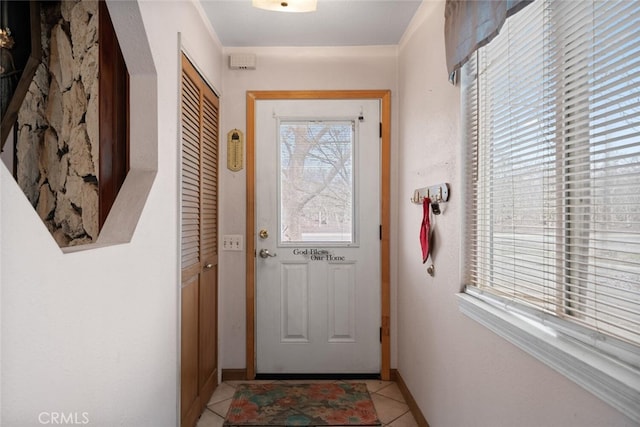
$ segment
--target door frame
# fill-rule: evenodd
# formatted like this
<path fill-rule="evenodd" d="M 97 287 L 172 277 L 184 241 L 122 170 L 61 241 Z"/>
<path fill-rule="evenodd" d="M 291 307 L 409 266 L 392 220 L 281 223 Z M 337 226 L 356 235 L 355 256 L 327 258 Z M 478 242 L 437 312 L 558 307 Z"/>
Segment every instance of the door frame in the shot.
<path fill-rule="evenodd" d="M 247 91 L 246 96 L 246 375 L 247 379 L 254 379 L 256 374 L 256 330 L 255 319 L 256 311 L 255 288 L 255 261 L 256 257 L 255 240 L 255 117 L 256 100 L 336 100 L 359 99 L 378 99 L 381 103 L 381 166 L 381 202 L 380 207 L 381 229 L 380 247 L 381 281 L 381 370 L 380 375 L 382 380 L 391 380 L 390 359 L 391 354 L 390 341 L 390 186 L 391 90 L 310 90 L 308 91 Z"/>

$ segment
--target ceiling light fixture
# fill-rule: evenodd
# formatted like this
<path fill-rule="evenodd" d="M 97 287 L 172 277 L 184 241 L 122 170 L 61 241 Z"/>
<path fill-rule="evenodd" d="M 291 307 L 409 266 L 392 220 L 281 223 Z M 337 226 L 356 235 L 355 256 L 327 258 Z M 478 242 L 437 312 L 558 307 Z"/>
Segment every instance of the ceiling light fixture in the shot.
<path fill-rule="evenodd" d="M 312 12 L 316 10 L 317 0 L 252 0 L 253 7 L 272 11 L 291 12 Z"/>

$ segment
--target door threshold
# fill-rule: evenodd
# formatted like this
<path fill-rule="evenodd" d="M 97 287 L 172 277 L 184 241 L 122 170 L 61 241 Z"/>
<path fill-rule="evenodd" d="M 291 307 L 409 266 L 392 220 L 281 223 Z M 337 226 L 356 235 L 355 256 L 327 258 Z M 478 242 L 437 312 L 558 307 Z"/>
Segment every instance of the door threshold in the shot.
<path fill-rule="evenodd" d="M 329 373 L 325 374 L 311 373 L 258 373 L 255 377 L 256 380 L 365 380 L 369 379 L 380 380 L 380 373 Z"/>

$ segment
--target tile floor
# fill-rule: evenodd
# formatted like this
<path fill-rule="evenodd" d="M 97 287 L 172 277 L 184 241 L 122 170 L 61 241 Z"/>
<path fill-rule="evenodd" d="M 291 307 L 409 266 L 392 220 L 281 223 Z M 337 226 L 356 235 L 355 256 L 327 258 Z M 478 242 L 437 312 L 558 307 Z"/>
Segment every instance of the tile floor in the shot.
<path fill-rule="evenodd" d="M 394 427 L 414 427 L 418 426 L 396 383 L 376 380 L 349 380 L 345 382 L 365 382 L 383 426 Z M 208 403 L 207 407 L 198 422 L 196 427 L 221 427 L 229 407 L 237 385 L 252 381 L 227 381 L 219 385 Z M 320 382 L 318 381 L 299 381 L 281 381 L 287 383 L 296 382 L 301 383 Z"/>

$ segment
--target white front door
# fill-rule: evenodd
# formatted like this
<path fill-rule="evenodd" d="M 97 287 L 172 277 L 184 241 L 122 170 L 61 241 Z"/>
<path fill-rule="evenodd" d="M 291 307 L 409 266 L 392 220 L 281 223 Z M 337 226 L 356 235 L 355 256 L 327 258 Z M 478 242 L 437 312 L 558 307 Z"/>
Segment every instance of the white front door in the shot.
<path fill-rule="evenodd" d="M 258 100 L 256 104 L 256 233 L 256 344 L 257 374 L 290 373 L 380 373 L 380 276 L 380 100 Z"/>

